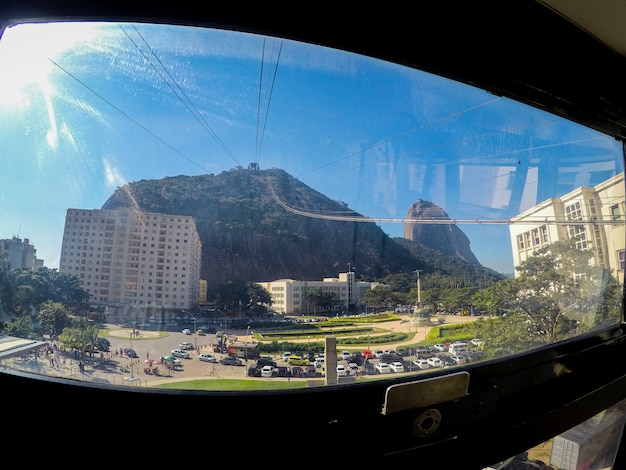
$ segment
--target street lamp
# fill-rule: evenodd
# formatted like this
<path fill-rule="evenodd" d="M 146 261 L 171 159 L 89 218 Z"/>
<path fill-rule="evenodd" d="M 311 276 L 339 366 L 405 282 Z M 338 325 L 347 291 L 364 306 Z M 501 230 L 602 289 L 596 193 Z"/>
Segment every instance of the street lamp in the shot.
<path fill-rule="evenodd" d="M 246 364 L 248 359 L 248 357 L 247 359 L 248 347 L 248 343 L 250 327 L 249 324 L 247 327 L 245 345 L 245 358 Z"/>
<path fill-rule="evenodd" d="M 421 306 L 421 288 L 420 275 L 419 273 L 423 270 L 417 270 L 413 271 L 417 274 L 417 302 L 416 306 L 415 313 L 417 313 L 417 309 Z"/>

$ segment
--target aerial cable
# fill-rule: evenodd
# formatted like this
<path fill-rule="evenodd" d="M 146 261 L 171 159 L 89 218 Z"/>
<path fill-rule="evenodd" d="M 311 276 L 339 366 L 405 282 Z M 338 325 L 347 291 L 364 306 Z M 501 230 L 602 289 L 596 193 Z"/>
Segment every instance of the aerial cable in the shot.
<path fill-rule="evenodd" d="M 204 172 L 208 172 L 208 170 L 175 148 L 153 132 L 138 121 L 123 111 L 118 107 L 97 92 L 50 58 L 47 58 L 50 62 L 93 94 L 99 98 L 137 126 L 166 146 L 179 155 L 187 160 L 191 163 L 199 168 Z"/>
<path fill-rule="evenodd" d="M 545 216 L 527 217 L 515 220 L 511 217 L 500 219 L 483 219 L 479 218 L 471 219 L 454 219 L 442 217 L 396 218 L 377 218 L 364 216 L 352 211 L 346 211 L 344 215 L 335 215 L 296 208 L 291 206 L 281 199 L 276 193 L 271 181 L 268 180 L 268 188 L 271 196 L 277 204 L 287 211 L 293 214 L 310 218 L 337 221 L 368 223 L 420 224 L 421 225 L 469 225 L 473 224 L 478 225 L 580 225 L 584 224 L 603 225 L 614 225 L 616 221 L 611 219 L 607 220 L 594 218 L 588 219 L 574 219 L 568 220 L 564 219 L 550 218 Z"/>
<path fill-rule="evenodd" d="M 216 142 L 221 149 L 239 166 L 239 162 L 203 117 L 197 108 L 162 62 L 149 44 L 137 29 L 133 26 L 136 32 L 162 68 L 179 91 L 177 92 L 149 58 L 144 53 L 137 43 L 129 36 L 124 29 L 120 25 L 120 28 L 144 58 L 179 100 L 187 109 L 207 132 Z"/>
<path fill-rule="evenodd" d="M 264 82 L 263 72 L 265 68 L 265 37 L 263 43 L 263 48 L 260 73 L 259 88 L 257 115 L 257 130 L 256 149 L 255 162 L 258 164 L 262 147 L 266 126 L 268 116 L 274 88 L 276 80 L 278 66 L 280 59 L 282 48 L 282 43 L 281 41 L 274 67 L 274 72 L 272 76 L 270 88 L 264 115 L 262 115 L 262 105 L 261 101 Z"/>

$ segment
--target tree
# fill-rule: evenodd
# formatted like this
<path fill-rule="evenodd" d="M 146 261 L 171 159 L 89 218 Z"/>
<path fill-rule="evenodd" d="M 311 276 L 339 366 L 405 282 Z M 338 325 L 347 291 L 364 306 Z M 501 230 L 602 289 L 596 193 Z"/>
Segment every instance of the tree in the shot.
<path fill-rule="evenodd" d="M 564 339 L 578 332 L 586 323 L 592 327 L 606 323 L 608 318 L 617 318 L 616 314 L 618 303 L 615 293 L 621 289 L 613 287 L 617 284 L 606 271 L 591 264 L 592 252 L 576 248 L 576 239 L 571 239 L 557 242 L 536 251 L 516 268 L 519 274 L 516 278 L 503 280 L 476 294 L 471 298 L 474 305 L 490 313 L 497 314 L 507 310 L 510 314 L 498 323 L 502 328 L 502 335 L 508 335 L 511 331 L 522 332 L 513 343 L 526 342 L 527 348 Z"/>
<path fill-rule="evenodd" d="M 223 309 L 227 311 L 238 311 L 239 307 L 243 310 L 255 309 L 260 305 L 271 305 L 272 301 L 271 296 L 268 291 L 256 283 L 238 280 L 234 280 L 221 284 L 212 288 L 208 296 L 210 298 Z"/>
<path fill-rule="evenodd" d="M 340 305 L 340 300 L 338 294 L 335 292 L 323 290 L 319 288 L 314 288 L 312 289 L 307 289 L 303 296 L 303 300 L 308 304 L 319 308 L 320 311 L 332 311 L 334 306 Z"/>
<path fill-rule="evenodd" d="M 51 301 L 47 301 L 42 304 L 37 315 L 37 319 L 40 325 L 42 334 L 48 335 L 52 337 L 59 335 L 64 328 L 71 324 L 70 312 L 63 304 Z"/>

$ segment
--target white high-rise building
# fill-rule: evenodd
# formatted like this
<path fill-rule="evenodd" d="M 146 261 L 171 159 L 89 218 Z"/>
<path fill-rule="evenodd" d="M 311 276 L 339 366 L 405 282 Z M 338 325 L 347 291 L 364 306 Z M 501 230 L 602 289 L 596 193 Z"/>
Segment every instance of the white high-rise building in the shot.
<path fill-rule="evenodd" d="M 110 314 L 140 319 L 159 311 L 170 311 L 190 308 L 198 302 L 201 258 L 201 244 L 194 219 L 188 216 L 148 213 L 126 208 L 114 210 L 95 210 L 67 209 L 59 271 L 75 275 L 80 279 L 81 285 L 90 295 L 90 304 L 105 307 Z"/>

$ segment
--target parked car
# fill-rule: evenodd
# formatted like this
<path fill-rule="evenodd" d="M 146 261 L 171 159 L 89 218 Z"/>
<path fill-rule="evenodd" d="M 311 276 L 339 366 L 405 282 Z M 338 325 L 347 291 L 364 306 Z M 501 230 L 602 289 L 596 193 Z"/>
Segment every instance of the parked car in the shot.
<path fill-rule="evenodd" d="M 292 355 L 292 353 L 288 351 L 287 351 L 283 353 L 282 358 L 283 361 L 287 362 L 288 358 Z"/>
<path fill-rule="evenodd" d="M 376 358 L 380 358 L 384 353 L 384 351 L 379 349 L 378 349 L 374 351 L 374 357 Z"/>
<path fill-rule="evenodd" d="M 423 370 L 430 369 L 431 367 L 430 363 L 425 359 L 417 359 L 413 361 L 413 365 L 414 365 L 419 369 Z"/>
<path fill-rule="evenodd" d="M 309 365 L 304 369 L 303 376 L 308 377 L 313 377 L 317 376 L 317 374 L 316 367 L 313 365 Z"/>
<path fill-rule="evenodd" d="M 190 350 L 195 349 L 192 343 L 188 342 L 183 342 L 179 343 L 179 349 L 186 350 Z"/>
<path fill-rule="evenodd" d="M 441 359 L 438 357 L 431 357 L 427 359 L 428 365 L 429 363 L 432 368 L 436 368 L 443 367 L 443 363 Z"/>
<path fill-rule="evenodd" d="M 248 369 L 247 374 L 249 377 L 261 377 L 262 372 L 262 368 L 258 367 L 255 364 L 254 366 L 250 366 Z"/>
<path fill-rule="evenodd" d="M 268 378 L 273 376 L 274 372 L 274 367 L 270 365 L 266 365 L 260 368 L 260 376 Z"/>
<path fill-rule="evenodd" d="M 110 345 L 111 345 L 110 341 L 106 338 L 102 337 L 98 337 L 96 341 L 96 346 L 99 351 L 108 352 L 110 349 Z"/>
<path fill-rule="evenodd" d="M 197 356 L 200 361 L 207 362 L 215 363 L 217 362 L 217 358 L 214 356 L 208 353 L 201 353 Z"/>
<path fill-rule="evenodd" d="M 434 349 L 439 352 L 446 352 L 448 351 L 448 347 L 444 344 L 443 343 L 439 343 L 434 345 Z"/>
<path fill-rule="evenodd" d="M 273 368 L 277 366 L 276 362 L 269 358 L 263 357 L 261 357 L 257 359 L 257 361 L 256 365 L 260 368 L 264 366 L 270 366 Z"/>
<path fill-rule="evenodd" d="M 336 365 L 337 377 L 343 377 L 348 375 L 348 369 L 342 364 Z"/>
<path fill-rule="evenodd" d="M 181 349 L 175 349 L 171 350 L 171 355 L 175 357 L 183 358 L 188 359 L 190 358 L 190 354 L 186 351 Z"/>
<path fill-rule="evenodd" d="M 357 374 L 359 370 L 359 365 L 358 367 L 357 363 L 351 362 L 349 363 L 348 364 L 348 370 L 350 375 L 357 375 Z"/>
<path fill-rule="evenodd" d="M 310 361 L 300 356 L 292 355 L 288 357 L 287 362 L 290 365 L 308 365 Z"/>
<path fill-rule="evenodd" d="M 345 360 L 350 363 L 354 363 L 358 365 L 359 366 L 363 365 L 365 358 L 360 352 L 357 352 Z"/>
<path fill-rule="evenodd" d="M 322 365 L 323 367 L 325 361 L 324 357 L 316 357 L 314 361 L 314 366 L 317 368 L 322 368 Z"/>
<path fill-rule="evenodd" d="M 451 359 L 457 364 L 463 364 L 467 362 L 466 358 L 464 356 L 460 355 L 450 355 Z"/>
<path fill-rule="evenodd" d="M 345 350 L 341 352 L 341 354 L 340 358 L 343 360 L 348 360 L 348 357 L 349 359 L 351 355 L 349 351 Z"/>
<path fill-rule="evenodd" d="M 182 333 L 186 335 L 190 335 L 192 334 L 190 330 L 191 329 L 186 328 L 182 330 Z"/>
<path fill-rule="evenodd" d="M 400 362 L 393 362 L 389 364 L 389 366 L 392 372 L 394 372 L 399 373 L 404 372 L 404 367 L 402 363 Z"/>
<path fill-rule="evenodd" d="M 409 355 L 410 353 L 408 348 L 400 347 L 398 348 L 397 349 L 397 354 L 404 357 Z"/>
<path fill-rule="evenodd" d="M 235 357 L 231 356 L 226 356 L 221 359 L 220 359 L 219 363 L 223 365 L 239 366 L 243 366 L 243 362 L 239 359 Z"/>
<path fill-rule="evenodd" d="M 381 374 L 386 374 L 391 373 L 391 369 L 388 364 L 383 362 L 378 362 L 375 366 L 376 371 Z"/>
<path fill-rule="evenodd" d="M 137 358 L 138 356 L 135 350 L 131 348 L 124 348 L 123 353 L 128 357 L 133 358 Z"/>
<path fill-rule="evenodd" d="M 365 350 L 364 350 L 362 354 L 364 358 L 369 359 L 373 358 L 373 354 L 371 350 L 367 349 Z"/>

